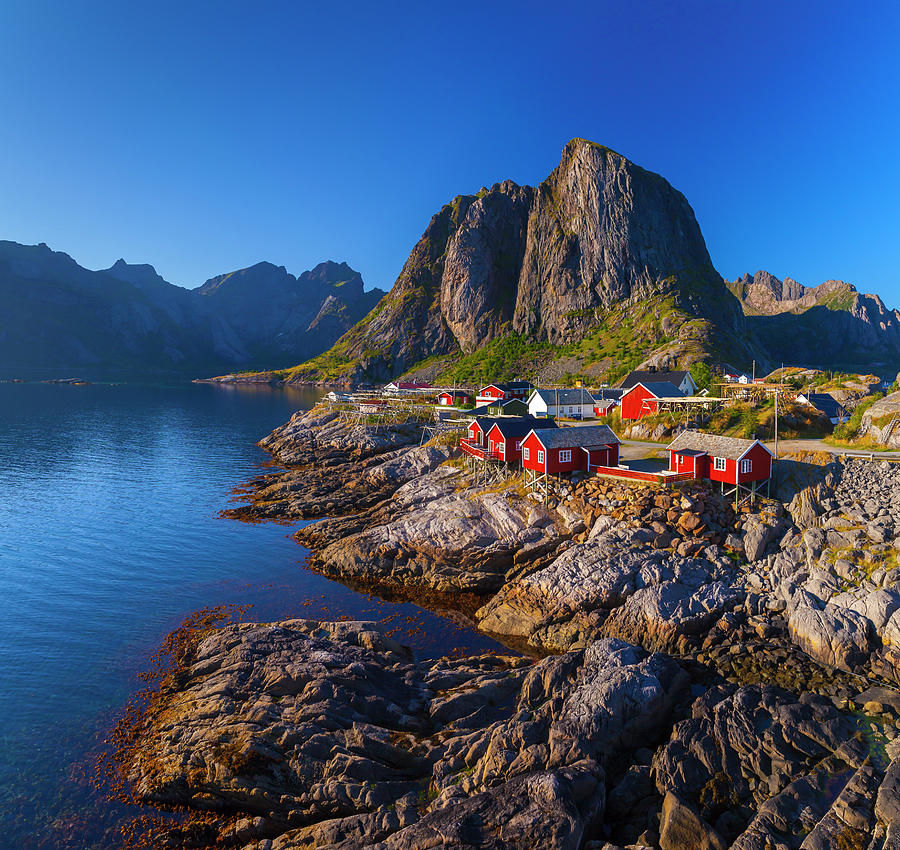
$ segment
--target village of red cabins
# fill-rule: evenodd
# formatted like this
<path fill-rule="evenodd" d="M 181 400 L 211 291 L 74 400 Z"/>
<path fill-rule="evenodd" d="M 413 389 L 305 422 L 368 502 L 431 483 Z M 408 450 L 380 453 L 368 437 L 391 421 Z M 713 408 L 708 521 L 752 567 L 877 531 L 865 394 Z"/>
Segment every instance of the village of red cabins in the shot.
<path fill-rule="evenodd" d="M 460 441 L 460 450 L 475 462 L 521 465 L 527 488 L 538 486 L 550 476 L 560 476 L 578 472 L 666 484 L 692 479 L 704 479 L 722 483 L 722 491 L 739 496 L 755 496 L 771 479 L 773 455 L 760 441 L 713 435 L 694 431 L 682 431 L 668 447 L 669 462 L 667 469 L 656 471 L 643 470 L 620 464 L 619 455 L 620 440 L 606 424 L 562 427 L 553 419 L 526 417 L 477 417 L 468 425 L 467 436 Z"/>

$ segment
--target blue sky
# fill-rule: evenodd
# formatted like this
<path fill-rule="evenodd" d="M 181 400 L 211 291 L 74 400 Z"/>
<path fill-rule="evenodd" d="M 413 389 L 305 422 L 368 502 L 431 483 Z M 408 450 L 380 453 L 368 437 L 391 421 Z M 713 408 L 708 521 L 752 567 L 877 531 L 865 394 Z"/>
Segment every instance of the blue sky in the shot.
<path fill-rule="evenodd" d="M 390 286 L 431 215 L 454 196 L 506 178 L 534 185 L 553 169 L 567 140 L 578 135 L 605 144 L 665 177 L 691 201 L 717 268 L 727 279 L 760 268 L 810 284 L 841 277 L 900 306 L 900 59 L 900 4 L 809 2 L 477 2 L 431 3 L 157 2 L 150 4 L 8 0 L 0 9 L 0 238 L 49 244 L 94 269 L 116 261 L 151 262 L 171 282 L 194 287 L 212 275 L 267 259 L 298 273 L 324 259 L 347 260 L 371 285 Z"/>

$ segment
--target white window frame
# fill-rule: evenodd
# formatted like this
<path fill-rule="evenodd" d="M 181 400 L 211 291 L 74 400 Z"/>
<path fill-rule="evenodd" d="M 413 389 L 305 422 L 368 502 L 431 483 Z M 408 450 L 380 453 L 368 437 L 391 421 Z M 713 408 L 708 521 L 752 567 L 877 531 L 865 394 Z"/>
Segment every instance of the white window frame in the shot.
<path fill-rule="evenodd" d="M 522 450 L 523 456 L 523 460 L 529 460 L 530 458 L 530 451 L 529 447 L 524 447 Z"/>
<path fill-rule="evenodd" d="M 571 462 L 572 458 L 572 454 L 571 450 L 561 450 L 559 456 L 559 463 L 567 463 Z"/>
<path fill-rule="evenodd" d="M 503 442 L 498 443 L 500 444 L 494 444 L 499 446 L 499 451 L 498 449 L 499 454 L 505 456 L 505 441 Z"/>
<path fill-rule="evenodd" d="M 740 474 L 747 474 L 752 472 L 752 459 L 749 458 L 745 458 L 740 460 Z"/>
<path fill-rule="evenodd" d="M 727 459 L 719 457 L 714 457 L 714 470 L 722 472 L 727 470 Z"/>
<path fill-rule="evenodd" d="M 516 451 L 520 451 L 522 448 L 522 442 L 521 440 L 517 440 L 515 444 L 516 450 Z"/>
<path fill-rule="evenodd" d="M 543 464 L 545 459 L 545 455 L 543 450 L 538 450 L 538 461 L 536 461 L 540 464 Z"/>

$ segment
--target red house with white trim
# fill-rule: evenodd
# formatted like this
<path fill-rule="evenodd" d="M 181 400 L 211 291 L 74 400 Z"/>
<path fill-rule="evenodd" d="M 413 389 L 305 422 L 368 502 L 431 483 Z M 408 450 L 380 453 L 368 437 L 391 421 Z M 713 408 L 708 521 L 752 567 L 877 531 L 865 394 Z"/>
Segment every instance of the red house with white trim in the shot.
<path fill-rule="evenodd" d="M 420 381 L 393 381 L 384 386 L 384 391 L 388 393 L 407 392 L 419 392 L 431 389 L 431 384 Z"/>
<path fill-rule="evenodd" d="M 471 402 L 472 398 L 468 392 L 461 390 L 445 390 L 438 395 L 438 405 L 451 406 L 457 404 L 465 404 Z"/>
<path fill-rule="evenodd" d="M 488 431 L 496 420 L 489 417 L 477 417 L 471 421 L 467 427 L 467 441 L 474 445 L 481 446 L 485 445 L 485 438 Z"/>
<path fill-rule="evenodd" d="M 562 428 L 546 430 L 532 430 L 522 442 L 522 467 L 535 475 L 562 474 L 578 470 L 587 471 L 596 466 L 617 466 L 620 440 L 607 425 L 593 425 L 591 426 Z"/>
<path fill-rule="evenodd" d="M 692 473 L 694 478 L 711 480 L 738 486 L 745 486 L 771 479 L 773 456 L 769 449 L 758 440 L 752 440 L 707 434 L 695 431 L 682 431 L 668 447 L 670 471 L 676 473 Z"/>
<path fill-rule="evenodd" d="M 658 400 L 662 398 L 673 398 L 684 397 L 684 393 L 677 387 L 670 383 L 662 382 L 660 383 L 638 383 L 624 392 L 621 398 L 621 418 L 628 420 L 638 420 L 658 412 Z"/>
<path fill-rule="evenodd" d="M 515 398 L 525 400 L 530 394 L 533 388 L 531 383 L 527 381 L 513 381 L 502 383 L 492 384 L 481 388 L 476 398 L 476 402 L 480 404 L 488 404 L 499 400 L 501 401 Z"/>
<path fill-rule="evenodd" d="M 471 421 L 467 427 L 467 436 L 460 441 L 459 449 L 465 454 L 482 460 L 488 457 L 494 460 L 510 462 L 517 462 L 521 455 L 521 441 L 532 429 L 555 429 L 559 427 L 554 420 L 537 420 L 529 416 L 524 417 L 477 417 Z"/>
<path fill-rule="evenodd" d="M 557 429 L 558 425 L 555 420 L 538 420 L 532 417 L 504 418 L 497 419 L 487 432 L 486 441 L 491 455 L 509 462 L 519 462 L 521 458 L 521 451 L 524 438 L 533 430 Z"/>

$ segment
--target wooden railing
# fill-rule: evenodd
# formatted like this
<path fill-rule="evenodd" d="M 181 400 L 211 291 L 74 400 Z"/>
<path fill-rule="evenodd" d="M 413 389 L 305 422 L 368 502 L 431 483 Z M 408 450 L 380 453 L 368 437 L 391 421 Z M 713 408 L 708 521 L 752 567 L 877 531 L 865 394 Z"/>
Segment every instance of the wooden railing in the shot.
<path fill-rule="evenodd" d="M 694 478 L 693 473 L 689 472 L 673 474 L 661 472 L 648 472 L 620 467 L 598 466 L 591 465 L 589 469 L 592 473 L 631 480 L 652 482 L 665 485 Z"/>
<path fill-rule="evenodd" d="M 504 462 L 506 459 L 504 455 L 498 452 L 464 438 L 460 440 L 459 447 L 465 453 L 475 458 L 482 460 L 494 460 Z"/>

